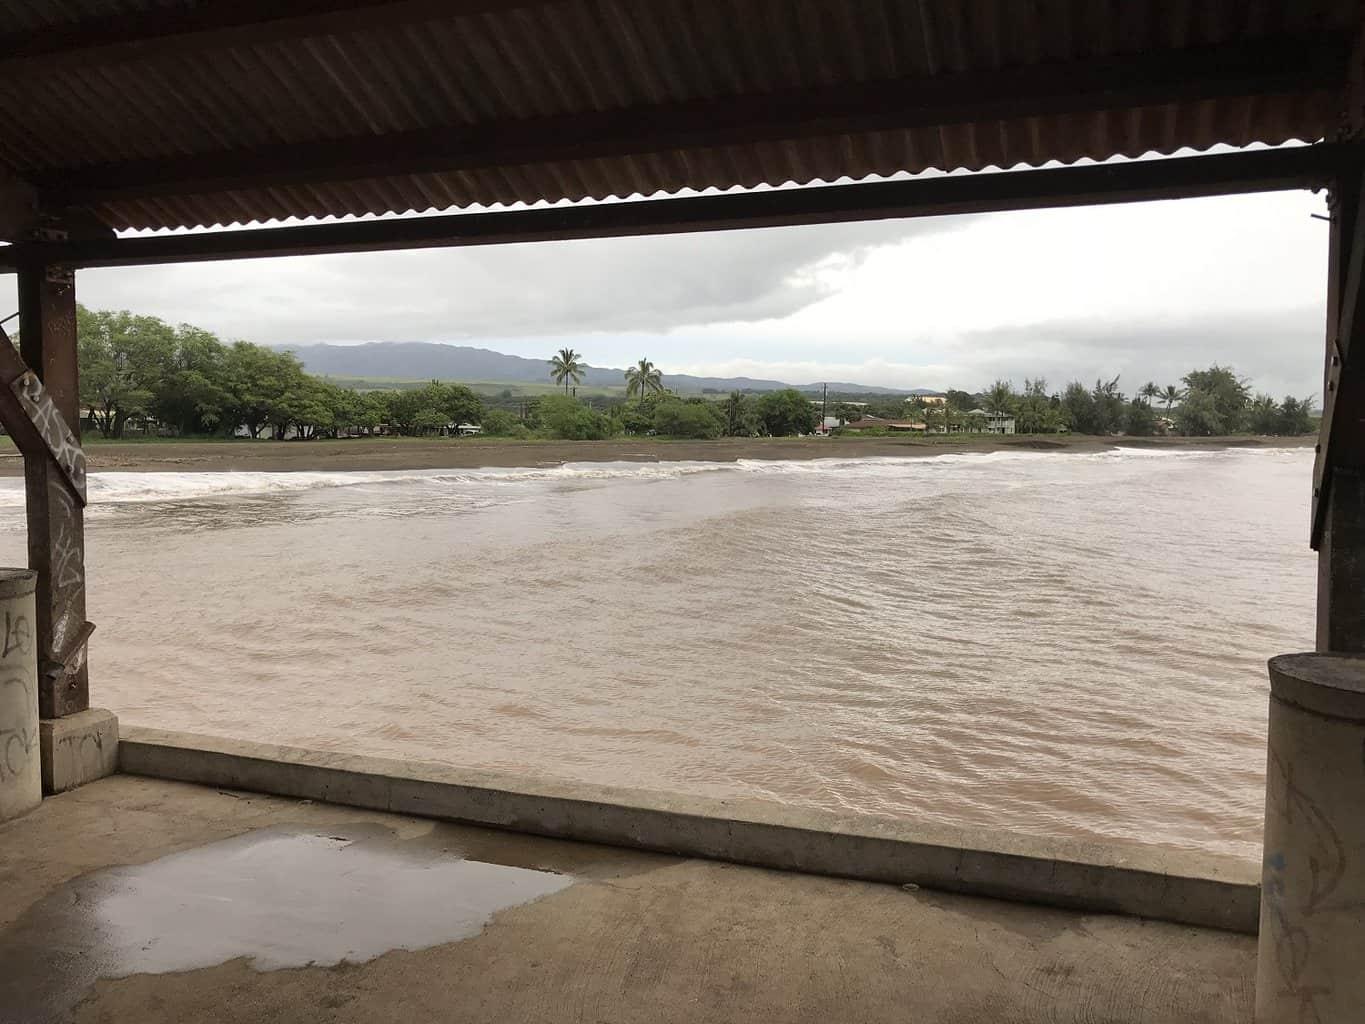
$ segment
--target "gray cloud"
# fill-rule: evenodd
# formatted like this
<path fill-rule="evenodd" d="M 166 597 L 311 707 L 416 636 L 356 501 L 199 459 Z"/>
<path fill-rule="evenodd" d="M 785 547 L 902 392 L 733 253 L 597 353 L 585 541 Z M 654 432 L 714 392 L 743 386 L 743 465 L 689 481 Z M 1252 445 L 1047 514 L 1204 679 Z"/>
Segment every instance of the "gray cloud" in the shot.
<path fill-rule="evenodd" d="M 967 333 L 944 350 L 944 361 L 982 385 L 999 376 L 1021 383 L 1024 377 L 1045 376 L 1055 388 L 1075 377 L 1090 383 L 1097 377 L 1121 374 L 1121 387 L 1130 394 L 1150 378 L 1160 385 L 1175 384 L 1188 370 L 1216 363 L 1232 366 L 1257 389 L 1275 394 L 1316 395 L 1320 400 L 1324 346 L 1322 309 L 1309 306 L 1251 315 L 1224 314 L 1117 323 L 1100 320 L 1065 320 Z"/>
<path fill-rule="evenodd" d="M 264 343 L 333 340 L 452 340 L 613 331 L 664 331 L 689 325 L 788 317 L 829 294 L 840 272 L 858 264 L 872 249 L 910 238 L 966 228 L 971 218 L 941 218 L 670 236 L 371 254 L 83 272 L 80 283 L 81 300 L 91 306 L 129 308 Z"/>

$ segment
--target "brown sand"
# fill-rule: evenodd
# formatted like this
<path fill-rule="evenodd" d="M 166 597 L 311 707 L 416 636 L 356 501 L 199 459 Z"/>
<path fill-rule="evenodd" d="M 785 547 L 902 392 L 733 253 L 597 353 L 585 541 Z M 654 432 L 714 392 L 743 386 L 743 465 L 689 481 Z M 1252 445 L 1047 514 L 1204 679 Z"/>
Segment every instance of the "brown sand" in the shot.
<path fill-rule="evenodd" d="M 398 470 L 555 465 L 566 462 L 646 461 L 733 461 L 739 459 L 794 460 L 880 456 L 902 457 L 929 456 L 951 452 L 986 452 L 1015 450 L 1098 451 L 1117 446 L 1179 448 L 1266 447 L 1301 447 L 1313 444 L 1316 438 L 1104 438 L 1075 435 L 1050 437 L 948 438 L 761 438 L 706 441 L 620 440 L 593 442 L 536 441 L 524 442 L 471 439 L 360 438 L 348 440 L 187 442 L 166 441 L 88 442 L 87 451 L 91 471 L 153 472 Z M 0 454 L 0 475 L 20 475 L 23 464 L 17 453 Z"/>

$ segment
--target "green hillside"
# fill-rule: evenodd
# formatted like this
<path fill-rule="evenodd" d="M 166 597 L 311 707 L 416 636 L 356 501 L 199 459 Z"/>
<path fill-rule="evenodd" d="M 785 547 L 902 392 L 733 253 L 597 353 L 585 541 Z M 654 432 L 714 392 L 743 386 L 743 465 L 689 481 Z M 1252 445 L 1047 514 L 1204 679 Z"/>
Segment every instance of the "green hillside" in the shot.
<path fill-rule="evenodd" d="M 509 392 L 511 397 L 523 397 L 530 398 L 561 392 L 562 388 L 549 382 L 539 383 L 520 381 L 477 380 L 452 380 L 451 383 L 460 383 L 481 395 L 495 397 Z M 341 387 L 362 391 L 402 390 L 420 387 L 429 383 L 429 379 L 329 375 L 324 378 Z M 624 385 L 617 387 L 580 385 L 576 390 L 579 397 L 622 397 L 626 394 Z"/>

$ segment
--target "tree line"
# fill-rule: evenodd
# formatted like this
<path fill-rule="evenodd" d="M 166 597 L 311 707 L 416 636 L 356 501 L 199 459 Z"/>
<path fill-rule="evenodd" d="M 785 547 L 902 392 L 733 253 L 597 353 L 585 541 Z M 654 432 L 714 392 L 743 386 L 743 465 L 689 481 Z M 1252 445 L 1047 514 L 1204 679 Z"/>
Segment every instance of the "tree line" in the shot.
<path fill-rule="evenodd" d="M 80 306 L 77 312 L 80 399 L 85 420 L 107 439 L 124 438 L 130 425 L 157 428 L 181 436 L 229 436 L 318 438 L 384 432 L 425 436 L 459 424 L 479 424 L 488 436 L 591 439 L 650 434 L 689 438 L 810 433 L 818 421 L 810 401 L 793 389 L 751 397 L 737 392 L 722 402 L 676 396 L 663 387 L 661 372 L 647 359 L 625 372 L 626 399 L 575 400 L 567 391 L 582 378 L 585 367 L 577 353 L 564 349 L 551 363 L 551 378 L 566 385 L 566 394 L 518 402 L 506 391 L 502 399 L 484 399 L 464 385 L 435 381 L 414 388 L 362 391 L 307 373 L 295 355 L 243 341 L 225 343 L 207 330 L 123 311 L 93 310 Z"/>
<path fill-rule="evenodd" d="M 1284 436 L 1306 435 L 1314 428 L 1311 399 L 1286 396 L 1281 402 L 1267 394 L 1253 394 L 1247 381 L 1230 368 L 1216 364 L 1206 369 L 1189 371 L 1176 386 L 1146 382 L 1130 397 L 1119 388 L 1119 377 L 1097 379 L 1091 386 L 1074 379 L 1058 392 L 1050 388 L 1045 378 L 1026 379 L 1021 390 L 1005 380 L 997 380 L 986 390 L 976 394 L 949 389 L 942 403 L 908 403 L 901 399 L 875 398 L 856 405 L 842 400 L 834 406 L 834 416 L 854 420 L 866 415 L 903 420 L 909 408 L 933 430 L 972 428 L 973 413 L 980 409 L 990 414 L 1013 416 L 1017 433 L 1040 434 L 1068 431 L 1084 434 L 1149 436 L 1160 433 L 1174 433 L 1186 436 L 1215 436 L 1247 433 Z"/>
<path fill-rule="evenodd" d="M 578 439 L 595 439 L 621 435 L 652 435 L 693 439 L 709 439 L 719 437 L 790 436 L 815 432 L 820 416 L 808 398 L 795 389 L 782 389 L 755 396 L 736 390 L 719 401 L 705 397 L 681 397 L 665 388 L 661 371 L 646 357 L 622 372 L 626 393 L 625 402 L 610 399 L 578 403 L 570 391 L 583 380 L 588 368 L 581 355 L 570 348 L 561 349 L 548 361 L 551 381 L 565 389 L 565 396 L 541 400 L 535 413 L 540 425 L 554 436 Z M 494 416 L 492 432 L 498 432 L 506 424 Z M 529 437 L 532 427 L 523 425 Z M 490 432 L 487 420 L 484 432 Z"/>
<path fill-rule="evenodd" d="M 549 379 L 565 393 L 520 401 L 509 392 L 487 400 L 461 384 L 436 381 L 404 389 L 361 391 L 307 373 L 294 355 L 243 341 L 225 343 L 208 331 L 189 325 L 173 326 L 155 317 L 78 307 L 77 320 L 81 401 L 86 421 L 107 438 L 122 438 L 129 424 L 155 424 L 171 434 L 307 438 L 387 432 L 409 435 L 432 434 L 457 424 L 481 424 L 484 435 L 584 440 L 649 435 L 699 439 L 810 434 L 820 425 L 820 409 L 797 389 L 707 397 L 675 395 L 664 386 L 662 373 L 646 358 L 623 372 L 624 397 L 574 395 L 588 368 L 578 352 L 562 348 L 549 362 Z M 1257 394 L 1231 368 L 1216 365 L 1184 375 L 1180 386 L 1146 383 L 1131 398 L 1120 390 L 1118 377 L 1085 385 L 1077 380 L 1054 392 L 1043 379 L 1025 380 L 1022 390 L 1001 379 L 981 394 L 949 389 L 944 402 L 908 408 L 903 395 L 857 396 L 859 403 L 832 401 L 828 411 L 846 421 L 871 415 L 903 420 L 909 410 L 933 429 L 980 429 L 972 421 L 975 410 L 1014 416 L 1018 433 L 1151 434 L 1169 432 L 1198 436 L 1244 433 L 1298 435 L 1313 429 L 1310 400 Z"/>
<path fill-rule="evenodd" d="M 78 307 L 77 322 L 80 399 L 86 418 L 106 438 L 122 438 L 129 425 L 153 422 L 178 435 L 235 435 L 312 438 L 350 433 L 369 433 L 385 425 L 398 433 L 430 433 L 451 423 L 478 422 L 484 409 L 480 398 L 465 386 L 436 382 L 409 390 L 361 392 L 307 373 L 295 356 L 243 341 L 225 344 L 210 332 L 188 325 L 173 326 L 155 317 Z"/>

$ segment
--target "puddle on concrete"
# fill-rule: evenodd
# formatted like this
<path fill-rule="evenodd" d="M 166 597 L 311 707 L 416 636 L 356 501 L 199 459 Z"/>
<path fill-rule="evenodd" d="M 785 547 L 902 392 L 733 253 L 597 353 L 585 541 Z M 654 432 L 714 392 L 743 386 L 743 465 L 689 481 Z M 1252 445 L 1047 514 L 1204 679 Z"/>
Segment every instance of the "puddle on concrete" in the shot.
<path fill-rule="evenodd" d="M 428 837 L 401 841 L 385 826 L 361 824 L 326 830 L 264 829 L 178 853 L 143 865 L 106 869 L 74 880 L 35 905 L 0 938 L 0 1020 L 38 1021 L 62 1013 L 99 978 L 192 970 L 247 956 L 261 970 L 366 961 L 395 949 L 416 950 L 476 935 L 495 912 L 560 891 L 572 883 L 571 876 L 459 858 Z"/>

